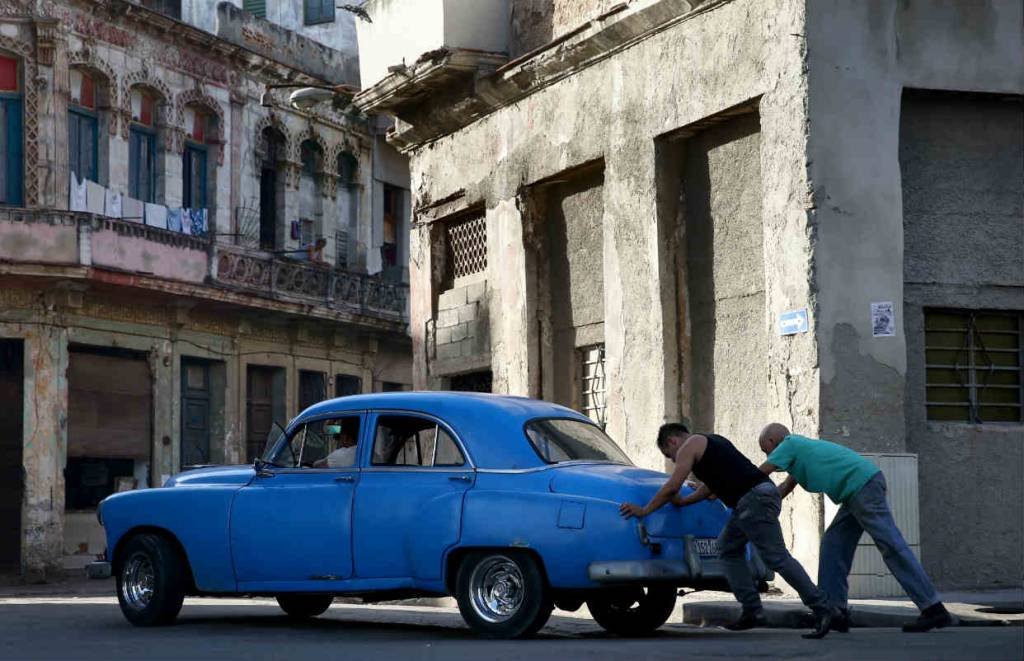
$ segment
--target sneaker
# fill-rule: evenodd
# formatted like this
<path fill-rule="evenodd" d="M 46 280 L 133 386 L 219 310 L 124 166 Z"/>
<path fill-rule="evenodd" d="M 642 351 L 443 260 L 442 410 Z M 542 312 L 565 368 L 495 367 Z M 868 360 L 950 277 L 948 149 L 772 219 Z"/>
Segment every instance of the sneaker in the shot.
<path fill-rule="evenodd" d="M 816 613 L 816 622 L 814 631 L 806 634 L 802 634 L 802 638 L 807 639 L 821 639 L 825 637 L 831 629 L 834 617 L 838 614 L 838 610 L 830 608 Z"/>
<path fill-rule="evenodd" d="M 941 602 L 936 604 L 925 609 L 918 617 L 915 621 L 905 624 L 902 628 L 903 632 L 925 632 L 935 629 L 956 625 L 956 619 L 949 613 Z"/>
<path fill-rule="evenodd" d="M 732 631 L 742 631 L 754 628 L 762 628 L 767 626 L 766 618 L 762 610 L 753 611 L 749 610 L 743 610 L 739 619 L 732 623 L 725 626 L 726 629 Z"/>
<path fill-rule="evenodd" d="M 851 624 L 850 623 L 850 614 L 848 608 L 839 608 L 837 614 L 834 615 L 832 621 L 831 628 L 836 631 L 844 634 L 849 632 Z"/>

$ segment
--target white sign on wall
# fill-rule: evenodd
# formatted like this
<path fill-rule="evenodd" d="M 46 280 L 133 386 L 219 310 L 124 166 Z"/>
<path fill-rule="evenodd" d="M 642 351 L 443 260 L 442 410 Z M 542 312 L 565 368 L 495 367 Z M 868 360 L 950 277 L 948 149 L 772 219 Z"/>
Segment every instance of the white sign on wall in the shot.
<path fill-rule="evenodd" d="M 808 332 L 809 328 L 808 313 L 806 308 L 784 312 L 779 315 L 779 335 L 785 336 Z"/>
<path fill-rule="evenodd" d="M 891 337 L 895 336 L 895 310 L 893 302 L 872 302 L 871 309 L 872 333 L 873 337 Z"/>

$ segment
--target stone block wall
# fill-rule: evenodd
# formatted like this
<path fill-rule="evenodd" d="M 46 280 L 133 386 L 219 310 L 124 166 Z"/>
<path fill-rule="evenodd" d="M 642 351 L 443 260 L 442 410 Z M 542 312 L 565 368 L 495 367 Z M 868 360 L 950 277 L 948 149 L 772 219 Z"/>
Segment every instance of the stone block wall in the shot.
<path fill-rule="evenodd" d="M 475 276 L 460 282 L 453 288 L 441 293 L 438 299 L 438 312 L 435 322 L 435 373 L 450 373 L 465 371 L 464 367 L 479 362 L 490 363 L 490 339 L 488 299 L 488 283 L 484 277 Z"/>

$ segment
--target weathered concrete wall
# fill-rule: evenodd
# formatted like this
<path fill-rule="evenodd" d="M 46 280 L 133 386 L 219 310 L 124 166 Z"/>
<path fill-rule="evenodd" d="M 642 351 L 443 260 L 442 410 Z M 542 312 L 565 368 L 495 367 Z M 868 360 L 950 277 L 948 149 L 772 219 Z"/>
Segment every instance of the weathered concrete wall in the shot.
<path fill-rule="evenodd" d="M 690 332 L 689 352 L 682 361 L 689 364 L 690 415 L 696 429 L 722 433 L 753 457 L 758 452 L 757 435 L 764 421 L 767 384 L 767 328 L 764 295 L 765 270 L 763 240 L 760 134 L 759 117 L 748 113 L 704 131 L 686 141 L 683 177 L 685 208 L 683 219 Z"/>
<path fill-rule="evenodd" d="M 974 3 L 808 3 L 808 38 L 810 135 L 809 160 L 814 199 L 813 219 L 817 238 L 815 282 L 818 291 L 816 321 L 822 373 L 822 433 L 865 451 L 903 450 L 905 440 L 903 382 L 906 371 L 906 346 L 902 322 L 904 246 L 898 154 L 900 100 L 903 87 L 1019 93 L 1024 86 L 1024 41 L 1021 4 L 1012 0 L 988 0 Z M 897 337 L 871 338 L 870 302 L 893 301 L 897 307 Z"/>
<path fill-rule="evenodd" d="M 510 43 L 511 55 L 514 57 L 533 50 L 569 32 L 582 26 L 588 21 L 607 11 L 613 6 L 619 4 L 618 0 L 511 0 L 511 28 Z"/>
<path fill-rule="evenodd" d="M 1020 425 L 943 423 L 926 420 L 924 307 L 1024 310 L 1024 108 L 1021 97 L 940 93 L 906 93 L 903 98 L 900 128 L 900 160 L 905 238 L 904 280 L 907 348 L 907 449 L 919 455 L 921 493 L 942 493 L 955 484 L 973 485 L 955 499 L 921 498 L 923 560 L 930 573 L 948 587 L 1019 585 L 1024 578 L 1024 529 L 1019 516 L 1005 516 L 1024 502 L 1024 485 L 1018 471 L 1024 463 L 1024 430 Z"/>
<path fill-rule="evenodd" d="M 1005 260 L 1015 244 L 999 217 L 1013 216 L 1006 171 L 994 177 L 995 163 L 966 164 L 979 156 L 980 136 L 1010 138 L 1013 130 L 971 121 L 949 125 L 941 136 L 927 130 L 929 121 L 900 124 L 902 90 L 916 88 L 1019 94 L 1024 90 L 1024 8 L 1014 0 L 989 0 L 969 3 L 807 3 L 807 38 L 809 77 L 809 174 L 813 190 L 812 227 L 816 237 L 814 323 L 821 360 L 821 434 L 862 451 L 912 451 L 920 454 L 922 560 L 940 586 L 993 584 L 1020 580 L 1020 521 L 1007 521 L 1004 514 L 1020 505 L 1019 483 L 1000 479 L 990 464 L 1020 463 L 1016 450 L 1002 439 L 1020 434 L 1020 427 L 1003 430 L 924 423 L 922 306 L 1019 309 L 1024 307 L 1013 288 L 985 289 L 978 280 L 1012 280 L 1016 267 L 982 265 L 972 257 L 987 250 Z M 986 244 L 984 231 L 958 232 L 954 251 L 948 246 L 955 227 L 963 227 L 963 207 L 951 187 L 932 187 L 934 181 L 950 182 L 964 175 L 971 191 L 964 198 L 994 205 L 991 213 L 971 204 L 971 223 L 984 226 L 1010 245 Z M 871 337 L 870 302 L 894 301 L 897 313 L 896 337 Z M 926 168 L 902 183 L 899 158 L 901 130 L 923 137 L 912 150 Z M 944 213 L 940 223 L 927 228 L 919 223 L 926 208 Z M 990 142 L 985 158 L 1009 162 Z M 972 271 L 965 285 L 944 281 Z M 957 491 L 954 510 L 946 500 L 951 488 Z M 950 117 L 951 108 L 935 107 L 933 112 Z M 963 490 L 951 485 L 966 483 L 979 486 Z M 915 285 L 912 277 L 931 284 Z"/>
<path fill-rule="evenodd" d="M 459 280 L 454 287 L 442 293 L 438 299 L 438 312 L 435 330 L 435 374 L 448 374 L 468 371 L 482 363 L 489 366 L 490 359 L 488 290 L 486 277 L 470 277 Z"/>
<path fill-rule="evenodd" d="M 546 246 L 542 272 L 546 314 L 549 318 L 544 320 L 550 327 L 544 349 L 549 367 L 546 371 L 545 398 L 569 406 L 580 407 L 580 364 L 577 351 L 580 347 L 604 344 L 605 295 L 604 286 L 604 242 L 603 173 L 600 167 L 567 175 L 564 183 L 555 184 L 546 191 L 542 223 Z"/>

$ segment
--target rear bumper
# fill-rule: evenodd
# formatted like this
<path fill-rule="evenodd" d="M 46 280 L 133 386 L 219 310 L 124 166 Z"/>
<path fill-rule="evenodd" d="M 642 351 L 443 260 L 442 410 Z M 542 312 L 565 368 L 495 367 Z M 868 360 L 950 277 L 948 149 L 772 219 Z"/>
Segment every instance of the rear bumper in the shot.
<path fill-rule="evenodd" d="M 727 581 L 722 562 L 718 557 L 702 556 L 697 553 L 693 538 L 687 536 L 684 546 L 684 558 L 679 560 L 669 559 L 655 559 L 624 561 L 600 561 L 591 563 L 588 567 L 589 578 L 596 583 L 604 585 L 615 584 L 666 582 L 681 586 L 704 587 L 727 587 Z M 774 574 L 766 568 L 756 550 L 751 545 L 748 560 L 748 566 L 755 581 L 762 588 L 766 590 L 766 582 L 774 578 Z"/>
<path fill-rule="evenodd" d="M 110 578 L 112 574 L 112 567 L 110 562 L 102 561 L 98 561 L 87 564 L 86 568 L 87 576 L 92 579 L 103 579 Z"/>

